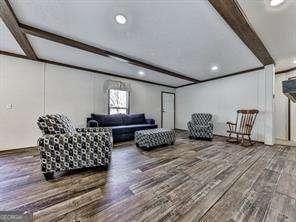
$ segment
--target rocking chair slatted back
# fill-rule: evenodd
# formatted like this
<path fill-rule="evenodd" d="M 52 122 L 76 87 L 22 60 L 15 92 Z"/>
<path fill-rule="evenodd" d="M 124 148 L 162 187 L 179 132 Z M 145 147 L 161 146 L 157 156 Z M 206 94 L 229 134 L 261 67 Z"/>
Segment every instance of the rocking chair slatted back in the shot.
<path fill-rule="evenodd" d="M 238 110 L 237 113 L 236 121 L 235 123 L 229 122 L 227 122 L 229 129 L 227 132 L 229 133 L 229 137 L 228 141 L 237 143 L 239 142 L 244 146 L 249 146 L 253 144 L 254 144 L 250 137 L 257 115 L 259 111 L 255 109 L 251 109 L 253 110 Z M 236 138 L 232 138 L 231 134 L 236 134 Z"/>
<path fill-rule="evenodd" d="M 235 131 L 241 133 L 241 134 L 250 135 L 258 113 L 259 111 L 254 109 L 252 110 L 238 110 L 237 112 L 237 116 L 236 127 Z"/>

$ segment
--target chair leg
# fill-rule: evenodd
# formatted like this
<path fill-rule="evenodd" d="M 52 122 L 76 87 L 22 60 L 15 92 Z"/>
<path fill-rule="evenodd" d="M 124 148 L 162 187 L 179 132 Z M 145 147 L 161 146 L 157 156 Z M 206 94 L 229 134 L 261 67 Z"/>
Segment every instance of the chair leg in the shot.
<path fill-rule="evenodd" d="M 251 135 L 248 135 L 250 147 L 251 146 L 255 144 L 254 140 L 253 142 L 250 136 Z"/>
<path fill-rule="evenodd" d="M 107 171 L 108 169 L 109 171 L 110 165 L 111 164 L 106 164 L 102 166 L 103 169 Z"/>
<path fill-rule="evenodd" d="M 245 140 L 244 135 L 242 135 L 242 139 L 241 144 L 243 146 L 245 146 Z"/>
<path fill-rule="evenodd" d="M 245 147 L 248 147 L 253 145 L 254 143 L 249 135 L 245 135 L 247 136 L 247 138 L 242 140 L 241 145 Z M 244 135 L 241 136 L 244 138 Z"/>
<path fill-rule="evenodd" d="M 236 134 L 236 138 L 233 138 L 231 137 L 232 133 L 229 133 L 229 138 L 225 141 L 232 143 L 238 143 L 239 142 L 238 138 L 238 134 Z"/>
<path fill-rule="evenodd" d="M 47 181 L 53 179 L 54 177 L 54 172 L 47 172 L 42 174 L 44 175 L 44 176 Z"/>

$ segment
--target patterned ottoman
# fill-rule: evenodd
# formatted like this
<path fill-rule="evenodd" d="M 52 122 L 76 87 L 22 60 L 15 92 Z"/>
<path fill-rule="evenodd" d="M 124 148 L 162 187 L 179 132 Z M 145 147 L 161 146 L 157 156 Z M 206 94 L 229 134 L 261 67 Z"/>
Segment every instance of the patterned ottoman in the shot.
<path fill-rule="evenodd" d="M 156 147 L 162 145 L 173 145 L 175 141 L 176 136 L 175 135 L 175 131 L 173 130 L 166 129 L 160 128 L 156 128 L 158 129 L 152 129 L 136 131 L 135 134 L 135 140 L 137 147 L 146 148 L 150 149 L 148 148 Z"/>

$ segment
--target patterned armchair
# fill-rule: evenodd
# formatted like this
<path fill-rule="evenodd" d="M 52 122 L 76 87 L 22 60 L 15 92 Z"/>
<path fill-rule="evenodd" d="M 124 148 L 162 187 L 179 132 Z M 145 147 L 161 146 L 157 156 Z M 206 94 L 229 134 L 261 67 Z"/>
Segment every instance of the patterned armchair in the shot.
<path fill-rule="evenodd" d="M 189 130 L 189 134 L 190 138 L 199 139 L 207 139 L 211 140 L 213 137 L 213 128 L 212 115 L 207 113 L 193 113 L 191 117 L 191 122 L 190 120 L 187 124 Z"/>
<path fill-rule="evenodd" d="M 41 168 L 44 175 L 47 180 L 52 178 L 55 172 L 97 166 L 103 166 L 108 169 L 111 157 L 111 152 L 113 144 L 112 137 L 112 131 L 108 128 L 79 128 L 75 129 L 72 125 L 70 120 L 66 116 L 59 114 L 49 115 L 39 117 L 37 122 L 38 126 L 42 132 L 43 136 L 38 139 L 38 148 L 40 152 L 41 164 Z"/>

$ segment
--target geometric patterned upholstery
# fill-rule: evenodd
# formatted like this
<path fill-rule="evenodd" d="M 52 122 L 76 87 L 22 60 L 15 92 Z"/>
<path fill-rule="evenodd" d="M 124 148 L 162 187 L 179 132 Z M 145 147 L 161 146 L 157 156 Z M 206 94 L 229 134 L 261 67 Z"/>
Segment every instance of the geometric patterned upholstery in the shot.
<path fill-rule="evenodd" d="M 51 135 L 65 133 L 75 132 L 75 130 L 70 121 L 67 117 L 61 114 L 55 114 L 53 115 L 48 115 L 42 116 L 38 118 L 37 123 L 39 128 L 42 132 L 43 135 L 47 135 L 49 134 Z"/>
<path fill-rule="evenodd" d="M 201 138 L 208 139 L 212 139 L 213 137 L 213 128 L 212 115 L 208 113 L 193 113 L 191 117 L 191 122 L 190 120 L 187 124 L 189 132 L 190 138 L 198 139 Z"/>
<path fill-rule="evenodd" d="M 176 138 L 174 130 L 165 129 L 161 128 L 156 128 L 158 129 L 151 129 L 136 131 L 135 134 L 135 141 L 138 147 L 146 148 L 150 148 L 155 147 L 162 145 L 170 145 L 174 144 Z"/>
<path fill-rule="evenodd" d="M 41 168 L 43 173 L 62 171 L 87 167 L 99 166 L 102 165 L 107 166 L 110 164 L 112 147 L 113 147 L 112 132 L 110 128 L 80 128 L 75 130 L 70 121 L 66 116 L 59 114 L 48 115 L 38 118 L 37 124 L 44 135 L 38 139 L 38 148 L 40 152 L 41 162 Z"/>

